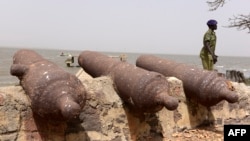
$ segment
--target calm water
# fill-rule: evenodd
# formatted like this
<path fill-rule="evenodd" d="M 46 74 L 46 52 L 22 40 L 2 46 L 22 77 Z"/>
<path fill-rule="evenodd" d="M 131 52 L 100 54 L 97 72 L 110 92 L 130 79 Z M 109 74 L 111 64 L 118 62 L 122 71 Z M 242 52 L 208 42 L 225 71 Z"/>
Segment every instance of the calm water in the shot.
<path fill-rule="evenodd" d="M 250 57 L 230 57 L 220 56 L 217 63 L 215 67 L 219 72 L 225 73 L 226 70 L 235 70 L 242 71 L 247 79 L 248 78 L 250 77 Z M 9 72 L 10 72 L 10 67 L 12 63 L 12 59 L 13 55 L 18 49 L 4 48 L 0 48 L 0 86 L 12 85 L 18 83 L 18 79 L 14 76 L 11 76 Z M 34 50 L 45 58 L 57 64 L 61 67 L 66 71 L 75 74 L 80 68 L 76 66 L 78 66 L 77 62 L 77 58 L 75 56 L 75 62 L 73 66 L 71 67 L 67 67 L 65 63 L 65 61 L 67 57 L 65 56 L 60 56 L 62 50 L 36 50 L 38 49 Z M 180 55 L 154 54 L 154 55 L 165 58 L 173 60 L 177 62 L 186 63 L 191 65 L 195 65 L 198 67 L 202 68 L 201 62 L 199 56 L 189 55 Z M 126 54 L 127 56 L 127 62 L 132 63 L 130 64 L 135 64 L 135 61 L 140 54 L 132 53 L 111 53 L 105 52 L 104 54 L 112 56 L 118 56 L 122 54 Z M 64 53 L 69 53 L 76 56 L 82 51 L 67 51 L 63 50 Z"/>

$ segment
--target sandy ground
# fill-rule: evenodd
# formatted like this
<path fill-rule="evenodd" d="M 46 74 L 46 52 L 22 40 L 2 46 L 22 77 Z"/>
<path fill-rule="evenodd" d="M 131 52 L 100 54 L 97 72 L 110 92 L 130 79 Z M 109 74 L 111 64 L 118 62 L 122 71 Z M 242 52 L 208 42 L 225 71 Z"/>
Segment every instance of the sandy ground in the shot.
<path fill-rule="evenodd" d="M 218 131 L 212 126 L 203 126 L 205 127 L 201 127 L 194 129 L 188 130 L 184 130 L 184 131 L 172 134 L 172 139 L 167 139 L 164 141 L 223 141 L 224 135 L 222 131 Z"/>

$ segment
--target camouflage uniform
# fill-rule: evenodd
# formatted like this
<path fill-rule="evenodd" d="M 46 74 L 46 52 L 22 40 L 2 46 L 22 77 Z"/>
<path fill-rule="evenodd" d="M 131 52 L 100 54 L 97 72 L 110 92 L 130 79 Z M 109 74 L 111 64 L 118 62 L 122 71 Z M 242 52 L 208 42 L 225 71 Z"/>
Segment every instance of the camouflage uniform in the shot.
<path fill-rule="evenodd" d="M 216 42 L 216 36 L 215 32 L 210 29 L 204 34 L 203 41 L 203 45 L 204 45 L 200 52 L 200 57 L 202 61 L 203 68 L 207 70 L 213 70 L 213 67 L 214 65 L 212 56 L 204 46 L 205 46 L 205 42 L 209 41 L 210 45 L 210 47 L 213 53 L 215 52 Z"/>

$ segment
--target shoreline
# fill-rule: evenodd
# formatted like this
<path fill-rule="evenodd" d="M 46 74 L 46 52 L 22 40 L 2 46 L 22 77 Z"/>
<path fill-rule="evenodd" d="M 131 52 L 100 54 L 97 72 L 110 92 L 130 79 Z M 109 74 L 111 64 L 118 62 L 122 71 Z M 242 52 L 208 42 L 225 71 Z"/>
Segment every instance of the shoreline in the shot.
<path fill-rule="evenodd" d="M 18 83 L 18 79 L 13 76 L 9 75 L 9 71 L 12 61 L 12 57 L 15 52 L 22 48 L 5 48 L 3 49 L 0 47 L 2 55 L 0 55 L 0 87 L 5 86 L 14 85 Z M 47 59 L 55 63 L 65 70 L 75 75 L 80 68 L 74 66 L 78 65 L 77 64 L 76 58 L 72 67 L 67 67 L 65 63 L 67 56 L 60 56 L 60 54 L 63 50 L 64 53 L 77 54 L 82 51 L 78 50 L 72 50 L 40 49 L 33 49 L 36 51 Z M 243 72 L 246 79 L 246 85 L 250 85 L 250 68 L 247 61 L 243 61 L 242 64 L 240 64 L 238 69 L 235 69 L 237 65 L 235 65 L 236 63 L 235 62 L 241 62 L 241 59 L 248 59 L 245 57 L 240 57 L 240 59 L 236 57 L 232 57 L 234 62 L 230 62 L 230 57 L 226 58 L 220 57 L 221 62 L 217 63 L 217 68 L 218 72 L 226 73 L 226 70 L 238 70 L 242 72 Z M 173 60 L 177 62 L 185 63 L 190 64 L 194 63 L 193 64 L 198 67 L 201 67 L 201 63 L 199 58 L 197 56 L 191 55 L 184 55 L 162 54 L 153 54 L 155 55 Z M 127 62 L 134 64 L 135 61 L 138 56 L 144 53 L 125 53 L 127 56 Z M 116 56 L 122 54 L 118 52 L 106 52 L 104 53 L 112 56 Z M 222 61 L 228 61 L 231 63 L 230 64 L 226 64 L 228 63 Z"/>

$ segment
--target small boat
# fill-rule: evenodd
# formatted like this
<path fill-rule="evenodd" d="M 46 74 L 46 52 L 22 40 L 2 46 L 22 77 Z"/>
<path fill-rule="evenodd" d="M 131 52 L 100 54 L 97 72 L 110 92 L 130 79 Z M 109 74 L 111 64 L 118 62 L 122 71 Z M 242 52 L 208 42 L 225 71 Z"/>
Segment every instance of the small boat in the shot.
<path fill-rule="evenodd" d="M 75 57 L 79 57 L 75 55 L 71 55 L 70 53 L 67 53 L 61 52 L 60 56 L 64 57 L 65 55 L 67 58 L 65 61 L 65 62 L 67 66 L 68 67 L 72 67 L 72 63 L 73 65 L 75 61 Z M 118 56 L 110 56 L 108 57 L 115 58 L 119 58 L 119 60 L 125 62 L 127 59 L 127 55 L 125 54 L 121 54 Z M 75 66 L 78 67 L 79 67 L 79 65 Z"/>
<path fill-rule="evenodd" d="M 70 54 L 71 53 L 67 53 L 61 52 L 60 56 L 65 57 L 66 56 L 67 57 L 65 61 L 65 62 L 67 66 L 68 67 L 72 67 L 72 63 L 73 65 L 75 61 L 75 57 L 79 57 L 78 56 Z M 75 66 L 78 67 L 79 67 L 79 65 Z"/>
<path fill-rule="evenodd" d="M 124 63 L 127 59 L 127 55 L 125 54 L 121 54 L 118 56 L 110 56 L 108 57 L 115 58 L 119 58 L 121 62 L 122 60 Z"/>

